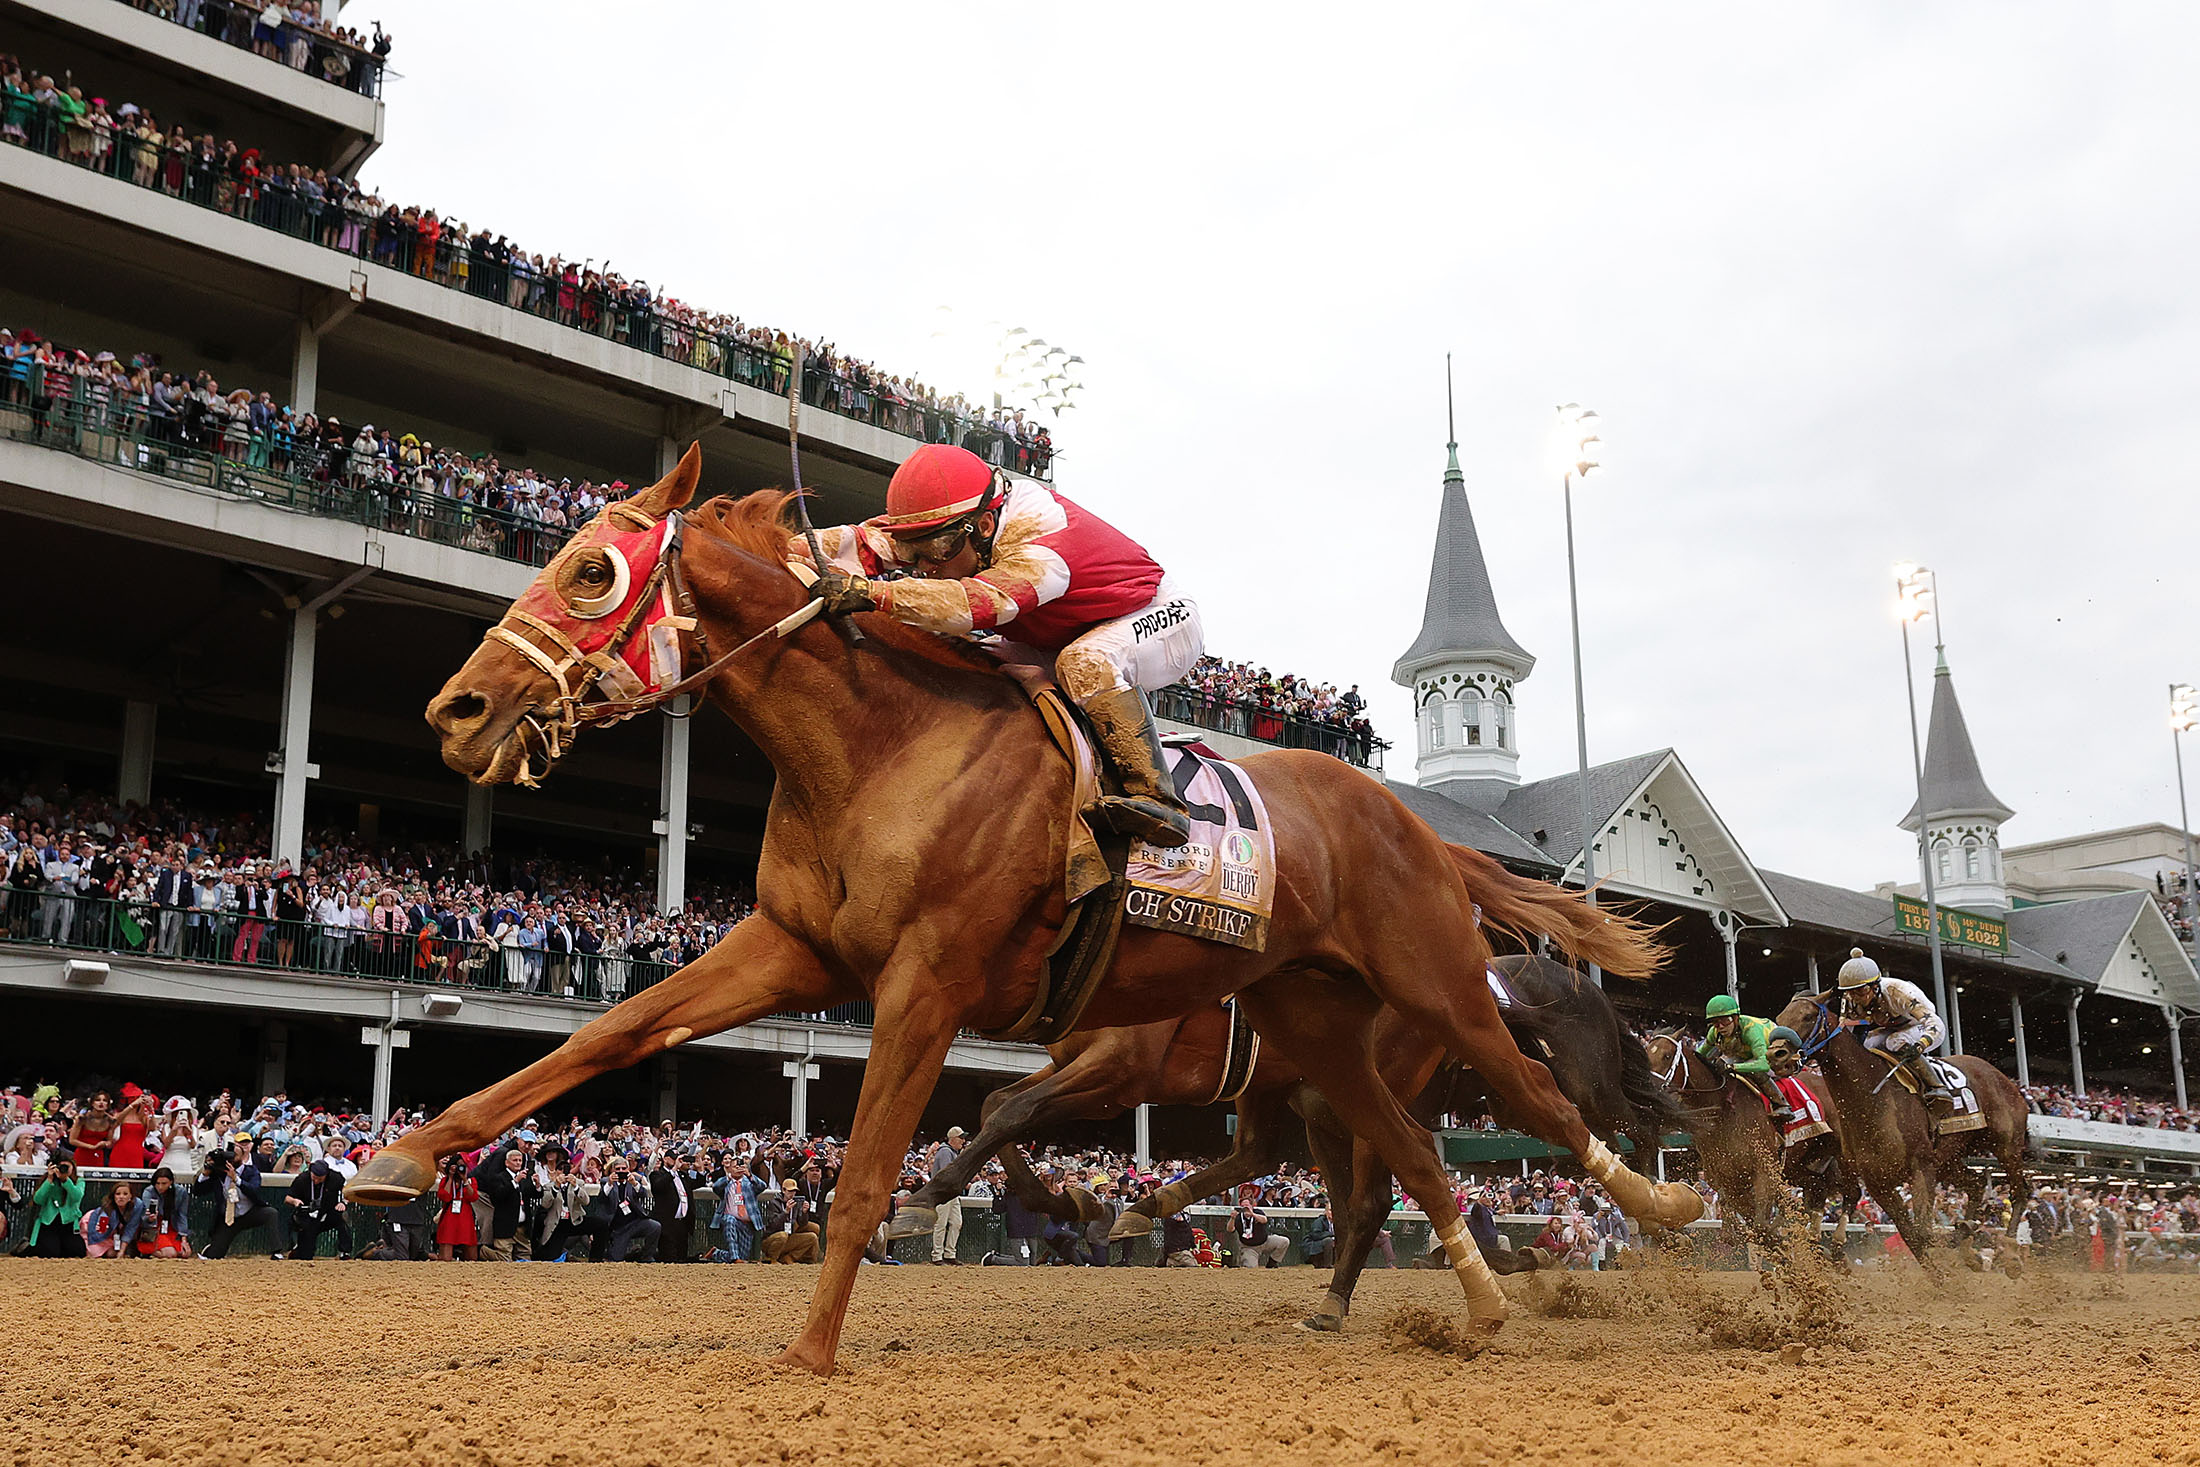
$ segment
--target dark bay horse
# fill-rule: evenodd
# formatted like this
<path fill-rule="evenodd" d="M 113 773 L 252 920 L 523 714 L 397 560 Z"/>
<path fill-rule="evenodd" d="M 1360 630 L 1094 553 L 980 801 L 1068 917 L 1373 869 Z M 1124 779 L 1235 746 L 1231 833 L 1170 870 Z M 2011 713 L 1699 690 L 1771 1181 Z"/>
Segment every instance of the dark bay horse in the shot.
<path fill-rule="evenodd" d="M 1889 1075 L 1890 1061 L 1865 1047 L 1838 1015 L 1838 994 L 1800 993 L 1775 1020 L 1802 1035 L 1804 1056 L 1816 1059 L 1825 1083 L 1844 1165 L 1885 1210 L 1915 1257 L 1922 1261 L 1931 1240 L 1935 1182 L 1944 1181 L 1963 1190 L 1974 1221 L 1988 1183 L 1984 1171 L 1967 1165 L 1971 1155 L 1989 1155 L 1999 1162 L 2010 1180 L 2014 1216 L 2021 1216 L 2031 1196 L 2027 1162 L 2029 1106 L 2015 1084 L 1989 1062 L 1966 1054 L 1949 1057 L 1970 1082 L 1988 1124 L 1980 1129 L 1940 1137 L 1925 1103 Z M 1908 1186 L 1910 1201 L 1905 1205 L 1895 1190 L 1897 1184 Z"/>
<path fill-rule="evenodd" d="M 1773 1212 L 1792 1186 L 1802 1192 L 1805 1207 L 1813 1218 L 1821 1217 L 1827 1202 L 1839 1196 L 1844 1204 L 1832 1247 L 1837 1252 L 1846 1239 L 1846 1226 L 1859 1201 L 1862 1190 L 1841 1166 L 1836 1115 L 1826 1079 L 1805 1069 L 1795 1076 L 1811 1091 L 1836 1132 L 1787 1147 L 1762 1097 L 1742 1079 L 1716 1073 L 1697 1053 L 1692 1037 L 1678 1030 L 1657 1030 L 1643 1040 L 1651 1068 L 1677 1096 L 1704 1174 L 1724 1202 L 1736 1209 L 1752 1241 L 1765 1248 L 1773 1244 Z"/>
<path fill-rule="evenodd" d="M 987 1096 L 977 1137 L 895 1213 L 889 1237 L 930 1233 L 938 1205 L 961 1194 L 988 1158 L 998 1153 L 1020 1198 L 1033 1209 L 1087 1222 L 1101 1214 L 1090 1194 L 1072 1185 L 1058 1195 L 1041 1186 L 1016 1154 L 1016 1143 L 1053 1124 L 1118 1116 L 1142 1103 L 1196 1105 L 1212 1102 L 1223 1085 L 1229 1018 L 1217 1007 L 1154 1024 L 1083 1033 L 1050 1048 L 1050 1065 Z M 1541 1054 L 1559 1088 L 1600 1139 L 1628 1135 L 1639 1155 L 1652 1155 L 1662 1127 L 1680 1114 L 1602 990 L 1565 965 L 1536 956 L 1508 955 L 1492 961 L 1519 1001 L 1499 1012 L 1522 1052 Z M 1274 1169 L 1292 1110 L 1302 1119 L 1345 1228 L 1329 1303 L 1313 1323 L 1322 1328 L 1343 1318 L 1382 1214 L 1355 1235 L 1352 1135 L 1292 1062 L 1264 1048 L 1238 1101 L 1236 1138 L 1229 1156 L 1140 1200 L 1118 1216 L 1110 1238 L 1142 1236 L 1160 1218 Z M 1385 1008 L 1372 1026 L 1376 1063 L 1392 1093 L 1424 1127 L 1487 1088 L 1395 1013 Z M 1378 1164 L 1383 1193 L 1360 1202 L 1387 1213 L 1389 1172 Z"/>
<path fill-rule="evenodd" d="M 780 1361 L 830 1373 L 864 1247 L 881 1220 L 912 1133 L 959 1029 L 1001 1030 L 1029 1012 L 1069 910 L 1062 883 L 1073 825 L 1071 772 L 1022 689 L 975 649 L 864 614 L 861 643 L 801 618 L 812 597 L 789 566 L 788 495 L 711 500 L 682 517 L 700 478 L 695 447 L 659 484 L 604 509 L 543 569 L 426 710 L 448 764 L 482 783 L 529 781 L 592 721 L 652 708 L 675 693 L 701 690 L 767 757 L 777 773 L 758 865 L 759 908 L 699 959 L 599 1016 L 541 1060 L 457 1104 L 372 1159 L 346 1187 L 353 1201 L 391 1205 L 431 1188 L 438 1156 L 478 1146 L 585 1079 L 771 1014 L 869 999 L 876 1018 L 822 1266 L 805 1325 Z M 1506 1301 L 1459 1218 L 1428 1139 L 1386 1087 L 1373 1061 L 1370 1029 L 1385 1004 L 1477 1070 L 1533 1134 L 1573 1151 L 1631 1215 L 1677 1225 L 1701 1213 L 1691 1189 L 1652 1186 L 1597 1141 L 1541 1063 L 1518 1052 L 1482 976 L 1491 951 L 1476 918 L 1526 946 L 1542 936 L 1566 953 L 1629 976 L 1650 972 L 1662 953 L 1649 931 L 1558 887 L 1514 876 L 1478 853 L 1450 847 L 1377 782 L 1327 755 L 1281 749 L 1242 761 L 1262 793 L 1275 835 L 1279 882 L 1267 950 L 1255 953 L 1173 933 L 1128 926 L 1080 1024 L 1096 1028 L 1157 1022 L 1236 994 L 1261 1030 L 1426 1205 L 1479 1327 L 1502 1322 Z"/>

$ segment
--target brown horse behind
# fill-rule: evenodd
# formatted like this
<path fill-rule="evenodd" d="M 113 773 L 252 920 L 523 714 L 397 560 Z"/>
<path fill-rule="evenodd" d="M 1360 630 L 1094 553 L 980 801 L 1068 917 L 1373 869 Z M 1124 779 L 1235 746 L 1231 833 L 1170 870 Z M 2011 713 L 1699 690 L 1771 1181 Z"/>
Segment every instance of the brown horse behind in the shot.
<path fill-rule="evenodd" d="M 594 675 L 650 635 L 672 635 L 692 668 L 708 649 L 707 696 L 761 749 L 778 774 L 758 862 L 759 908 L 701 958 L 595 1019 L 543 1060 L 461 1102 L 375 1157 L 346 1188 L 355 1201 L 393 1204 L 432 1187 L 437 1157 L 480 1145 L 585 1079 L 771 1014 L 869 999 L 876 1022 L 810 1315 L 782 1361 L 822 1374 L 831 1371 L 863 1248 L 883 1218 L 904 1152 L 959 1029 L 1001 1029 L 1029 1010 L 1068 912 L 1061 882 L 1072 824 L 1070 772 L 1020 688 L 972 649 L 866 614 L 860 647 L 815 622 L 772 636 L 811 596 L 788 566 L 784 494 L 701 505 L 675 538 L 673 515 L 694 496 L 701 460 L 693 448 L 661 483 L 598 514 L 543 571 L 427 709 L 447 763 L 481 782 L 515 781 L 581 729 L 573 713 L 599 696 Z M 1542 1065 L 1517 1051 L 1481 975 L 1490 954 L 1481 923 L 1631 975 L 1649 972 L 1661 954 L 1644 928 L 1445 843 L 1377 782 L 1324 754 L 1277 750 L 1242 761 L 1261 790 L 1275 835 L 1279 881 L 1267 950 L 1257 954 L 1171 933 L 1128 927 L 1082 1022 L 1092 1028 L 1152 1023 L 1237 995 L 1259 1028 L 1428 1207 L 1478 1324 L 1495 1327 L 1507 1306 L 1457 1213 L 1438 1160 L 1373 1063 L 1370 1029 L 1385 1003 L 1483 1075 L 1530 1131 L 1574 1151 L 1632 1215 L 1681 1223 L 1701 1210 L 1688 1188 L 1655 1189 L 1595 1140 Z M 691 627 L 651 609 L 657 589 L 693 616 Z"/>
<path fill-rule="evenodd" d="M 1889 1062 L 1864 1046 L 1837 1015 L 1838 995 L 1803 993 L 1793 998 L 1775 1021 L 1802 1035 L 1804 1056 L 1815 1058 L 1824 1079 L 1844 1164 L 1887 1213 L 1913 1254 L 1922 1261 L 1932 1237 L 1935 1183 L 1944 1182 L 1963 1190 L 1974 1223 L 1987 1185 L 1986 1171 L 1968 1165 L 1972 1156 L 1991 1156 L 2008 1176 L 2014 1213 L 2020 1216 L 2029 1203 L 2030 1184 L 2027 1166 L 2029 1106 L 2014 1082 L 1987 1061 L 1966 1054 L 1949 1057 L 1970 1082 L 1987 1123 L 1984 1128 L 1940 1136 L 1926 1104 L 1896 1080 L 1888 1080 Z M 1910 1189 L 1907 1205 L 1894 1190 L 1898 1184 Z"/>

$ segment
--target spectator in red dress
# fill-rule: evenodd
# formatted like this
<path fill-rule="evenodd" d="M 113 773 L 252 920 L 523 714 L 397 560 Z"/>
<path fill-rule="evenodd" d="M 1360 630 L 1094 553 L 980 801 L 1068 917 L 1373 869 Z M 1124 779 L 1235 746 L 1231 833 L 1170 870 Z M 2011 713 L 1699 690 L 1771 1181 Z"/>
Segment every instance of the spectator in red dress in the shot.
<path fill-rule="evenodd" d="M 461 1255 L 468 1261 L 479 1261 L 479 1232 L 474 1204 L 479 1196 L 479 1187 L 468 1172 L 463 1155 L 445 1159 L 443 1172 L 436 1189 L 439 1205 L 436 1235 L 438 1254 L 442 1261 L 453 1261 L 454 1255 Z"/>

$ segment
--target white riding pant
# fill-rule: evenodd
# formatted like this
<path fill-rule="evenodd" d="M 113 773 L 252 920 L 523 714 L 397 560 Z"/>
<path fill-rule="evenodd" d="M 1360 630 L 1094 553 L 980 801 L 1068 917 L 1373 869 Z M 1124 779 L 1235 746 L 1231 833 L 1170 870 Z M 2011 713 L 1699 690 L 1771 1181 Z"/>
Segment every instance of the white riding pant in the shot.
<path fill-rule="evenodd" d="M 1928 1020 L 1898 1029 L 1871 1032 L 1862 1040 L 1866 1048 L 1881 1051 L 1900 1059 L 1906 1059 L 1937 1047 L 1944 1036 L 1945 1030 L 1941 1019 L 1936 1015 Z"/>
<path fill-rule="evenodd" d="M 1055 679 L 1080 705 L 1095 695 L 1134 687 L 1150 693 L 1184 678 L 1204 652 L 1203 628 L 1197 603 L 1177 591 L 1171 578 L 1164 576 L 1151 603 L 1142 609 L 1096 626 L 1065 646 L 1055 657 Z M 1013 638 L 1013 623 L 1005 631 Z"/>

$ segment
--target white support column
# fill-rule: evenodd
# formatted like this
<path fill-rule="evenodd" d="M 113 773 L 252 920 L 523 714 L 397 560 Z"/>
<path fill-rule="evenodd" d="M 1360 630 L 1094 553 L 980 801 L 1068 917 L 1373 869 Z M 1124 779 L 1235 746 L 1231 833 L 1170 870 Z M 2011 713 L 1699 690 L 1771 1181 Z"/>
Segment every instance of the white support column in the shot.
<path fill-rule="evenodd" d="M 260 1033 L 258 1078 L 260 1098 L 287 1091 L 287 1023 L 279 1019 L 269 1019 L 263 1022 Z"/>
<path fill-rule="evenodd" d="M 1806 978 L 1809 991 L 1815 993 L 1820 992 L 1821 978 L 1818 958 L 1815 951 L 1811 951 L 1806 954 Z"/>
<path fill-rule="evenodd" d="M 1737 952 L 1739 921 L 1731 912 L 1721 912 L 1718 924 L 1724 945 L 1726 977 L 1726 993 L 1739 1000 L 1739 986 Z"/>
<path fill-rule="evenodd" d="M 1142 1169 L 1151 1165 L 1151 1104 L 1140 1104 L 1134 1108 L 1134 1158 Z"/>
<path fill-rule="evenodd" d="M 469 781 L 466 788 L 462 835 L 463 852 L 468 855 L 476 854 L 490 847 L 493 815 L 493 786 L 475 784 Z"/>
<path fill-rule="evenodd" d="M 150 800 L 150 788 L 157 717 L 157 705 L 151 701 L 131 699 L 125 702 L 117 790 L 118 798 L 126 803 L 147 804 Z"/>
<path fill-rule="evenodd" d="M 2187 1109 L 2187 1087 L 2182 1050 L 2181 1028 L 2183 1017 L 2183 1012 L 2174 1006 L 2163 1006 L 2169 1029 L 2169 1046 L 2176 1104 L 2180 1110 Z"/>
<path fill-rule="evenodd" d="M 295 609 L 284 670 L 282 700 L 279 712 L 279 749 L 281 761 L 276 798 L 273 856 L 279 864 L 287 861 L 294 870 L 302 867 L 304 812 L 307 781 L 318 776 L 318 767 L 308 762 L 317 624 L 317 605 L 309 604 Z"/>
<path fill-rule="evenodd" d="M 1961 1004 L 1962 985 L 1950 985 L 1948 991 L 1949 1010 L 1948 1021 L 1950 1054 L 1964 1053 Z"/>
<path fill-rule="evenodd" d="M 2068 1031 L 2073 1092 L 2080 1097 L 2086 1096 L 2078 1012 L 2083 996 L 2083 990 L 2074 990 L 2069 996 L 2067 1002 Z"/>
<path fill-rule="evenodd" d="M 658 452 L 658 474 L 660 478 L 670 474 L 677 465 L 684 452 L 684 447 L 675 435 L 668 434 L 659 437 Z M 686 506 L 674 506 L 681 509 Z"/>
<path fill-rule="evenodd" d="M 808 1083 L 819 1076 L 819 1066 L 808 1055 L 800 1059 L 784 1061 L 781 1070 L 791 1083 L 790 1132 L 797 1141 L 807 1134 L 809 1128 L 808 1095 Z"/>
<path fill-rule="evenodd" d="M 657 900 L 659 913 L 670 913 L 684 908 L 689 820 L 689 760 L 691 721 L 684 716 L 662 718 L 660 813 L 653 827 L 658 837 Z M 674 700 L 671 712 L 681 716 L 689 710 L 689 699 L 683 696 Z"/>
<path fill-rule="evenodd" d="M 2012 993 L 2010 997 L 2011 1016 L 2015 1050 L 2016 1079 L 2020 1087 L 2030 1086 L 2028 1050 L 2023 1003 L 2020 994 Z"/>
<path fill-rule="evenodd" d="M 375 1050 L 370 1107 L 373 1124 L 378 1128 L 386 1121 L 392 1108 L 394 1050 L 409 1045 L 409 1032 L 397 1027 L 402 1009 L 402 993 L 393 989 L 390 994 L 390 1018 L 385 1024 L 365 1027 L 362 1032 L 362 1043 L 374 1045 Z"/>
<path fill-rule="evenodd" d="M 297 414 L 316 412 L 319 343 L 320 333 L 310 321 L 300 320 L 294 324 L 293 365 L 289 405 Z"/>
<path fill-rule="evenodd" d="M 658 1125 L 677 1120 L 678 1082 L 678 1056 L 667 1053 L 659 1056 L 656 1062 L 656 1081 L 654 1119 Z"/>

